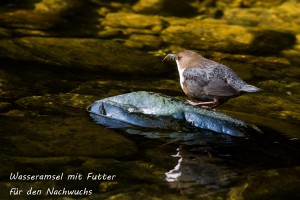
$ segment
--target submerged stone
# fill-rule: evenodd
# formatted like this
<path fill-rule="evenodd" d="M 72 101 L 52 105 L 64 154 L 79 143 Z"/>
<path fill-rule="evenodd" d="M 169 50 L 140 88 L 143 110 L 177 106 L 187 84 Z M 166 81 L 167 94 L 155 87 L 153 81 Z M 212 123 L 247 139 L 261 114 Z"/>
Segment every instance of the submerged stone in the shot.
<path fill-rule="evenodd" d="M 184 102 L 173 99 L 173 98 L 156 93 L 141 91 L 106 98 L 95 102 L 87 108 L 92 118 L 99 124 L 113 128 L 126 128 L 134 126 L 178 131 L 187 130 L 203 129 L 226 134 L 243 137 L 250 131 L 252 130 L 260 131 L 256 126 L 249 124 L 216 111 L 204 109 L 187 105 Z"/>
<path fill-rule="evenodd" d="M 237 187 L 232 188 L 228 195 L 228 200 L 232 200 L 241 199 L 245 200 L 252 199 L 299 199 L 300 197 L 299 189 L 300 179 L 299 173 L 300 171 L 300 167 L 296 167 L 292 168 L 286 168 L 266 170 L 255 173 L 249 174 L 244 183 Z"/>
<path fill-rule="evenodd" d="M 45 115 L 50 114 L 61 114 L 67 116 L 79 116 L 84 109 L 82 109 L 91 103 L 94 99 L 95 101 L 95 96 L 89 95 L 83 95 L 71 93 L 64 94 L 47 94 L 43 96 L 29 96 L 18 99 L 15 103 L 21 107 L 27 110 L 35 111 L 38 113 L 26 112 L 27 115 L 34 115 L 39 114 Z M 11 116 L 16 113 L 7 113 Z M 74 110 L 75 109 L 78 111 L 74 112 Z"/>
<path fill-rule="evenodd" d="M 88 119 L 80 117 L 56 117 L 40 116 L 31 118 L 29 117 L 21 122 L 16 126 L 12 128 L 3 126 L 4 129 L 7 129 L 8 134 L 2 149 L 2 153 L 5 155 L 11 155 L 23 157 L 26 156 L 30 158 L 36 157 L 43 158 L 54 156 L 63 157 L 96 157 L 122 158 L 129 157 L 135 154 L 137 151 L 135 144 L 121 135 L 112 130 L 100 127 L 91 123 Z M 10 120 L 17 119 L 16 117 L 3 117 L 4 119 L 0 121 L 10 123 Z M 2 139 L 7 136 L 1 135 Z M 45 160 L 45 163 L 52 163 Z M 28 163 L 34 162 L 29 160 Z"/>

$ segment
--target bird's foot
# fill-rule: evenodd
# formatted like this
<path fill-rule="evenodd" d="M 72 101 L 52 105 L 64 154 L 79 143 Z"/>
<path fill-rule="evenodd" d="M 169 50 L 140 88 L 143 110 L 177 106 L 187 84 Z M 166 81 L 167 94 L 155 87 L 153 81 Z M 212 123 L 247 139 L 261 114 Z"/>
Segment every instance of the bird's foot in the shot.
<path fill-rule="evenodd" d="M 188 100 L 187 103 L 190 105 L 200 107 L 206 109 L 217 111 L 218 110 L 214 109 L 215 107 L 219 105 L 219 103 L 217 99 L 212 100 L 214 101 L 202 102 L 193 102 Z"/>

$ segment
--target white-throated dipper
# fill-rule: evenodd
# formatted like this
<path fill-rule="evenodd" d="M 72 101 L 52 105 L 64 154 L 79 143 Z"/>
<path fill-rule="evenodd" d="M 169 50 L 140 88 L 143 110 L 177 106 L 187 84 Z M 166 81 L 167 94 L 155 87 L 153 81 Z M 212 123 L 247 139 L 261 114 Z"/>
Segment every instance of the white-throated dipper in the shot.
<path fill-rule="evenodd" d="M 244 81 L 232 70 L 228 67 L 224 65 L 211 60 L 207 59 L 196 53 L 188 50 L 183 50 L 176 54 L 169 54 L 162 60 L 169 59 L 176 61 L 180 77 L 180 84 L 185 94 L 190 98 L 198 102 L 193 102 L 189 101 L 190 104 L 196 106 L 208 106 L 215 107 L 225 102 L 231 98 L 239 96 L 245 93 L 252 93 L 261 91 L 261 89 L 257 87 L 248 84 Z"/>

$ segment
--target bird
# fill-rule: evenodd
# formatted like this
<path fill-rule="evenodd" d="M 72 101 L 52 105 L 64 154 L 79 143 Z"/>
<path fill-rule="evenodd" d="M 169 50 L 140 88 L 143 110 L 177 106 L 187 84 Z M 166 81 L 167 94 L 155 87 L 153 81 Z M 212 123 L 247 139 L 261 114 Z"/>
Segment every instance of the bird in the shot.
<path fill-rule="evenodd" d="M 183 91 L 192 101 L 188 101 L 189 104 L 193 106 L 205 107 L 209 107 L 213 108 L 218 106 L 224 103 L 230 99 L 241 95 L 247 93 L 254 93 L 262 91 L 262 89 L 252 85 L 248 84 L 239 77 L 233 70 L 226 66 L 217 62 L 208 59 L 195 52 L 188 50 L 183 50 L 175 54 L 169 54 L 162 60 L 175 60 L 177 65 L 180 80 L 180 84 Z"/>

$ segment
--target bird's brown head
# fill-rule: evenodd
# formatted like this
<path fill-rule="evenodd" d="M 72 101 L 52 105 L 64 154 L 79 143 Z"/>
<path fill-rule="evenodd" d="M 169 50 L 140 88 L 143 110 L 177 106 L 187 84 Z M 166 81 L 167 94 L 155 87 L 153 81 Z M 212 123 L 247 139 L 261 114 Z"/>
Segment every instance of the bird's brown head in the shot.
<path fill-rule="evenodd" d="M 178 69 L 183 69 L 189 67 L 196 67 L 198 63 L 202 61 L 201 60 L 205 59 L 200 55 L 192 51 L 187 50 L 183 50 L 176 54 L 169 54 L 162 60 L 175 60 L 177 64 Z"/>

